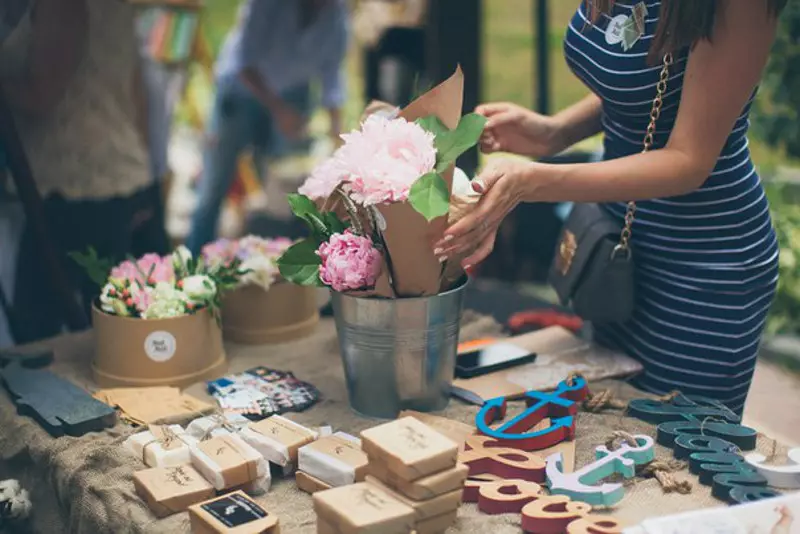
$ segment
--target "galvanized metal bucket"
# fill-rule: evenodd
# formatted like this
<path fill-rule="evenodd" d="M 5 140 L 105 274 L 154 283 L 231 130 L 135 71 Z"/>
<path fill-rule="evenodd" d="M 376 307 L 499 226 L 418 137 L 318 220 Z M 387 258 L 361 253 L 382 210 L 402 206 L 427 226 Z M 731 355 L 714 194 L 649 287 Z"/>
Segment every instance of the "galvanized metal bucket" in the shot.
<path fill-rule="evenodd" d="M 454 372 L 466 280 L 455 289 L 430 297 L 391 299 L 363 298 L 332 292 L 332 302 L 351 407 L 360 414 L 369 417 L 385 419 L 395 418 L 402 409 L 426 412 L 442 410 L 448 405 Z"/>

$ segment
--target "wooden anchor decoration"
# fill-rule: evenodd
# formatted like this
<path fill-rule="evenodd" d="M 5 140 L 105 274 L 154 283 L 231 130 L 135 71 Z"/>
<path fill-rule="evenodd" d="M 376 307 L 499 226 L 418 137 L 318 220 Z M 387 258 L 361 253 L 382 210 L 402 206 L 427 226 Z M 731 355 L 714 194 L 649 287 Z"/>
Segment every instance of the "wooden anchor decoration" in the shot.
<path fill-rule="evenodd" d="M 635 435 L 637 446 L 633 446 L 624 441 L 617 450 L 609 450 L 605 444 L 596 448 L 596 461 L 572 473 L 562 473 L 563 458 L 560 452 L 547 457 L 546 467 L 547 484 L 552 495 L 566 495 L 576 501 L 587 503 L 594 506 L 615 506 L 624 496 L 624 486 L 619 483 L 604 483 L 597 485 L 601 481 L 615 474 L 619 474 L 628 480 L 636 475 L 636 466 L 652 462 L 655 457 L 653 438 L 643 435 Z"/>
<path fill-rule="evenodd" d="M 489 515 L 512 513 L 521 513 L 521 523 L 523 531 L 529 534 L 622 534 L 622 523 L 612 517 L 598 516 L 588 516 L 593 507 L 588 503 L 573 501 L 568 495 L 545 495 L 540 485 L 523 480 L 495 480 L 488 478 L 474 477 L 467 480 L 464 502 L 477 503 L 479 510 Z"/>
<path fill-rule="evenodd" d="M 766 456 L 758 453 L 752 453 L 745 456 L 745 461 L 757 471 L 758 473 L 766 478 L 769 486 L 782 489 L 795 490 L 800 488 L 800 448 L 793 448 L 788 453 L 789 462 L 785 465 L 768 465 Z"/>
<path fill-rule="evenodd" d="M 525 411 L 497 428 L 491 428 L 491 424 L 505 418 L 507 411 L 507 401 L 505 396 L 489 400 L 483 405 L 476 418 L 476 426 L 480 433 L 496 440 L 499 446 L 528 451 L 542 450 L 553 446 L 563 441 L 575 439 L 575 417 L 578 407 L 578 403 L 586 398 L 589 390 L 585 379 L 581 377 L 574 377 L 572 385 L 563 380 L 553 392 L 528 391 L 524 396 L 527 406 Z M 550 427 L 539 430 L 532 429 L 546 418 L 550 418 Z"/>
<path fill-rule="evenodd" d="M 534 453 L 499 446 L 497 441 L 489 437 L 478 435 L 473 435 L 466 438 L 464 451 L 459 453 L 459 462 L 468 466 L 469 470 L 468 477 L 476 477 L 482 475 L 492 475 L 506 479 L 516 479 L 539 483 L 543 483 L 545 479 L 545 460 Z"/>
<path fill-rule="evenodd" d="M 754 467 L 745 462 L 740 452 L 752 450 L 756 447 L 757 433 L 754 429 L 741 425 L 741 418 L 720 402 L 710 398 L 679 395 L 670 402 L 647 399 L 639 399 L 631 401 L 628 408 L 628 415 L 657 425 L 657 442 L 672 449 L 676 458 L 688 460 L 691 473 L 697 474 L 702 484 L 711 486 L 714 497 L 732 504 L 739 504 L 779 496 L 778 492 L 766 487 L 768 479 Z"/>

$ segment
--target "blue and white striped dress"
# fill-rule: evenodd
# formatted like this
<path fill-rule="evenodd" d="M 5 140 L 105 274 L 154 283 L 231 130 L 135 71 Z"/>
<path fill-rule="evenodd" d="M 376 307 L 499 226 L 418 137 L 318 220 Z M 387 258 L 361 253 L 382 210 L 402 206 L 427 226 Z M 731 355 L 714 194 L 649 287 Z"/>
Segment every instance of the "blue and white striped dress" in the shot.
<path fill-rule="evenodd" d="M 641 361 L 646 371 L 634 381 L 638 387 L 660 394 L 679 389 L 685 393 L 717 398 L 739 413 L 743 410 L 755 366 L 761 337 L 777 281 L 778 246 L 763 188 L 750 156 L 747 135 L 752 99 L 741 113 L 711 175 L 699 190 L 680 196 L 639 202 L 632 236 L 637 266 L 637 309 L 631 322 L 597 329 L 597 341 L 620 349 Z M 608 44 L 605 31 L 612 17 L 631 14 L 634 2 L 617 2 L 610 16 L 604 15 L 592 25 L 582 4 L 569 26 L 565 42 L 566 59 L 576 75 L 602 99 L 605 160 L 640 153 L 661 67 L 647 64 L 647 54 L 659 21 L 660 1 L 647 1 L 646 32 L 630 50 L 624 51 L 621 44 Z M 656 137 L 654 149 L 665 146 L 678 113 L 689 50 L 676 53 Z M 604 205 L 622 223 L 627 204 L 621 202 Z"/>

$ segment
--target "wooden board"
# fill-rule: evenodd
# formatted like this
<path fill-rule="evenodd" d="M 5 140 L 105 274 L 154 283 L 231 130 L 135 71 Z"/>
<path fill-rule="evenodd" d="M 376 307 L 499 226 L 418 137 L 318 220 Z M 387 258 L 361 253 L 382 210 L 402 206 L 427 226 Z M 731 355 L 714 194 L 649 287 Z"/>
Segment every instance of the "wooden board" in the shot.
<path fill-rule="evenodd" d="M 0 378 L 17 406 L 18 413 L 33 418 L 55 438 L 63 435 L 80 436 L 88 432 L 97 431 L 113 426 L 117 419 L 116 411 L 111 407 L 95 399 L 87 392 L 68 381 L 47 371 L 26 369 L 15 362 L 0 371 Z"/>

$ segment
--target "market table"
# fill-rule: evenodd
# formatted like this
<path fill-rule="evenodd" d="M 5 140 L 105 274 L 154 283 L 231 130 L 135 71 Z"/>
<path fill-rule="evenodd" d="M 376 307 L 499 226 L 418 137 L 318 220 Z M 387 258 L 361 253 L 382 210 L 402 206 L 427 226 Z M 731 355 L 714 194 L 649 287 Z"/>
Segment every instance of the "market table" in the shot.
<path fill-rule="evenodd" d="M 31 493 L 34 506 L 31 530 L 43 533 L 189 533 L 188 513 L 182 513 L 160 520 L 155 519 L 133 490 L 132 474 L 144 468 L 140 460 L 121 449 L 121 444 L 134 430 L 121 423 L 109 430 L 76 438 L 70 437 L 52 438 L 32 420 L 18 415 L 7 394 L 0 394 L 0 479 L 17 478 Z M 290 417 L 307 426 L 328 426 L 354 434 L 377 423 L 358 416 L 349 409 L 333 321 L 325 318 L 313 336 L 297 342 L 268 346 L 227 346 L 231 372 L 239 372 L 257 365 L 294 372 L 296 376 L 317 386 L 325 397 L 314 408 Z M 655 479 L 636 479 L 628 484 L 625 498 L 612 513 L 629 525 L 649 517 L 723 505 L 711 496 L 709 488 L 698 484 L 694 475 L 684 472 L 677 475 L 691 480 L 694 486 L 691 495 L 664 494 Z M 292 478 L 273 481 L 273 490 L 256 501 L 280 517 L 282 533 L 312 534 L 316 532 L 311 497 L 297 490 Z M 577 421 L 576 464 L 580 466 L 593 461 L 594 447 L 605 442 L 614 430 L 655 435 L 655 427 L 613 411 L 598 414 L 580 413 Z M 59 337 L 44 344 L 54 349 L 56 357 L 51 370 L 93 391 L 89 368 L 92 352 L 92 333 Z M 518 515 L 489 516 L 480 513 L 474 505 L 463 505 L 457 525 L 447 532 L 507 534 L 520 532 Z M 501 333 L 500 325 L 488 317 L 466 313 L 461 338 L 467 340 Z M 472 424 L 477 408 L 454 399 L 441 416 Z M 624 400 L 644 395 L 620 380 L 589 384 L 592 389 L 611 388 L 617 397 Z M 774 441 L 761 436 L 758 449 L 770 455 L 775 446 Z M 672 452 L 657 445 L 657 458 L 670 459 Z M 191 393 L 201 397 L 205 395 L 203 384 L 190 387 Z"/>

